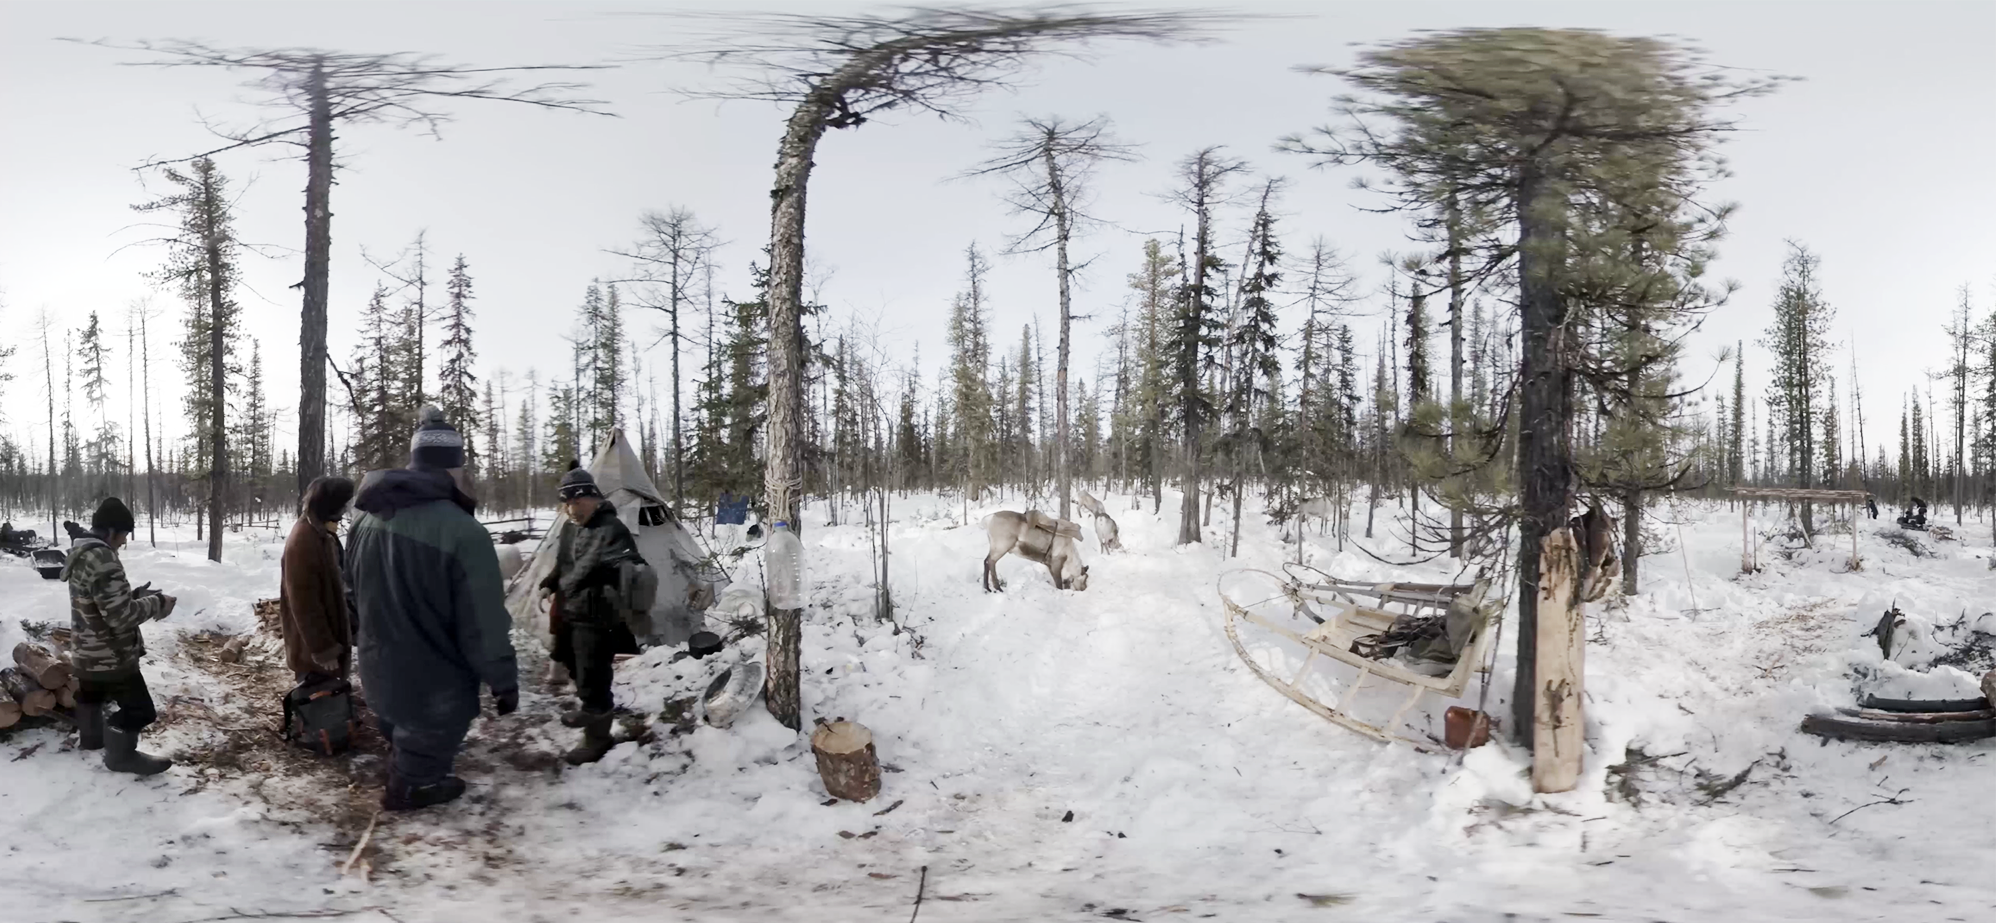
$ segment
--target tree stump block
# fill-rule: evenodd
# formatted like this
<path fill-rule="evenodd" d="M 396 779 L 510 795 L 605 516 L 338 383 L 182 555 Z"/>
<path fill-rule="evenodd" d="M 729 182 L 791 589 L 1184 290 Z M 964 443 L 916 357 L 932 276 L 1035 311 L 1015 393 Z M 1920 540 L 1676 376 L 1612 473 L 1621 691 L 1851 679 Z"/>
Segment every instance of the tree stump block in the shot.
<path fill-rule="evenodd" d="M 820 725 L 813 734 L 811 741 L 819 772 L 827 792 L 835 797 L 856 802 L 865 802 L 879 794 L 881 774 L 871 732 L 862 725 L 842 719 Z"/>
<path fill-rule="evenodd" d="M 73 670 L 54 651 L 29 641 L 23 641 L 16 645 L 12 653 L 15 663 L 32 677 L 45 689 L 58 690 L 68 686 Z"/>
<path fill-rule="evenodd" d="M 1581 771 L 1584 742 L 1582 709 L 1585 637 L 1584 617 L 1579 596 L 1581 577 L 1580 551 L 1569 529 L 1561 527 L 1544 537 L 1542 547 L 1536 642 L 1536 692 L 1532 776 L 1535 791 L 1545 793 L 1570 791 L 1576 785 Z"/>
<path fill-rule="evenodd" d="M 19 706 L 23 716 L 38 717 L 46 714 L 57 706 L 58 699 L 56 694 L 45 689 L 30 675 L 17 667 L 10 667 L 0 671 L 0 685 Z"/>

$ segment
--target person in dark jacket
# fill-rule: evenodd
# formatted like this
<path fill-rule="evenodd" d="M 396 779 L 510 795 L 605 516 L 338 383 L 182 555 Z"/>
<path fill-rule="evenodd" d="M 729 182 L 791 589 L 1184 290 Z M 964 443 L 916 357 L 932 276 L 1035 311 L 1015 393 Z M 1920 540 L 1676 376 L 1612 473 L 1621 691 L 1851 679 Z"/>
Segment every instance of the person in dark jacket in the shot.
<path fill-rule="evenodd" d="M 76 711 L 80 750 L 104 749 L 103 764 L 110 770 L 148 777 L 170 767 L 172 762 L 137 750 L 138 734 L 157 719 L 155 706 L 139 666 L 145 650 L 140 628 L 144 622 L 164 618 L 173 611 L 176 598 L 154 591 L 132 589 L 117 553 L 135 530 L 133 515 L 121 500 L 108 497 L 92 515 L 91 530 L 75 538 L 61 577 L 69 584 L 72 619 L 72 662 L 79 680 Z M 106 704 L 117 708 L 107 719 Z"/>
<path fill-rule="evenodd" d="M 495 550 L 488 532 L 473 516 L 462 439 L 434 406 L 423 407 L 407 468 L 372 472 L 363 483 L 354 504 L 359 513 L 351 530 L 345 570 L 359 616 L 357 655 L 359 674 L 382 733 L 392 747 L 383 808 L 409 810 L 448 802 L 464 794 L 465 782 L 451 774 L 457 752 L 480 709 L 479 687 L 490 688 L 499 715 L 510 715 L 518 706 L 517 666 Z"/>
<path fill-rule="evenodd" d="M 572 766 L 599 761 L 613 746 L 611 727 L 614 704 L 612 685 L 614 654 L 637 651 L 637 644 L 616 604 L 615 590 L 622 561 L 640 558 L 633 535 L 601 493 L 590 471 L 577 467 L 563 475 L 558 494 L 569 523 L 563 527 L 554 568 L 539 585 L 544 595 L 556 593 L 566 642 L 582 706 L 562 716 L 564 725 L 584 729 L 583 742 L 564 756 Z"/>
<path fill-rule="evenodd" d="M 354 617 L 341 568 L 343 553 L 337 531 L 356 489 L 352 481 L 343 477 L 321 477 L 311 482 L 306 489 L 303 512 L 286 541 L 281 560 L 280 621 L 288 665 L 301 685 L 349 675 L 352 659 Z"/>

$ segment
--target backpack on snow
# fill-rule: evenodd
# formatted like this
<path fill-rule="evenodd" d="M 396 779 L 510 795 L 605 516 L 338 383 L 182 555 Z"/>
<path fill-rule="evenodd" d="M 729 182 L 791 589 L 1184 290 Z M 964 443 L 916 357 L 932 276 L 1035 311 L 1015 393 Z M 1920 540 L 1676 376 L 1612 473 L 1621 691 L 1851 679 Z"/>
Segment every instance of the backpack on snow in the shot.
<path fill-rule="evenodd" d="M 281 733 L 287 742 L 325 756 L 333 756 L 350 748 L 358 722 L 353 704 L 351 683 L 343 678 L 335 677 L 294 687 L 283 697 L 283 722 Z"/>

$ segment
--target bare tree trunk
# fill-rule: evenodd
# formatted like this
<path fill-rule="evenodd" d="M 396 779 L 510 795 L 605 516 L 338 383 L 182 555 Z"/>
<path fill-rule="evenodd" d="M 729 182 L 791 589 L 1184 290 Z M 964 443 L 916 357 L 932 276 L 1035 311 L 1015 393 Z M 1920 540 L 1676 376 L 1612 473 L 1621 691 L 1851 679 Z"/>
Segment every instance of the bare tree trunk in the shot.
<path fill-rule="evenodd" d="M 222 533 L 229 473 L 229 462 L 226 433 L 227 385 L 225 362 L 228 306 L 223 298 L 228 275 L 222 261 L 218 219 L 225 205 L 219 198 L 210 171 L 203 187 L 204 243 L 207 266 L 206 277 L 209 306 L 211 392 L 210 397 L 211 453 L 209 477 L 209 560 L 222 562 Z"/>
<path fill-rule="evenodd" d="M 300 344 L 300 396 L 298 408 L 299 444 L 297 459 L 297 489 L 301 504 L 307 484 L 326 473 L 325 442 L 326 384 L 330 242 L 333 124 L 323 65 L 314 67 L 307 85 L 310 103 L 307 164 L 305 269 Z"/>
<path fill-rule="evenodd" d="M 1519 193 L 1521 326 L 1520 403 L 1518 437 L 1521 492 L 1517 651 L 1513 697 L 1513 732 L 1527 747 L 1531 744 L 1537 694 L 1535 673 L 1542 544 L 1546 536 L 1564 526 L 1570 515 L 1573 476 L 1569 426 L 1572 415 L 1572 377 L 1565 348 L 1567 309 L 1556 285 L 1564 251 L 1563 232 L 1542 216 L 1539 197 L 1547 194 L 1544 180 L 1528 168 Z"/>
<path fill-rule="evenodd" d="M 1640 524 L 1646 502 L 1646 493 L 1638 487 L 1631 487 L 1624 490 L 1622 499 L 1624 536 L 1621 557 L 1623 569 L 1621 593 L 1627 596 L 1638 595 L 1639 562 L 1643 553 Z"/>
<path fill-rule="evenodd" d="M 767 509 L 772 520 L 785 520 L 801 535 L 800 509 L 803 363 L 801 317 L 801 298 L 807 189 L 816 145 L 824 131 L 830 102 L 820 94 L 799 104 L 789 121 L 780 147 L 773 189 L 771 247 L 768 283 L 769 315 L 769 361 L 765 481 Z M 802 610 L 773 610 L 767 654 L 766 707 L 778 721 L 795 731 L 802 727 L 800 688 Z"/>
<path fill-rule="evenodd" d="M 670 319 L 670 339 L 672 346 L 672 428 L 674 503 L 676 511 L 683 506 L 685 499 L 684 466 L 684 448 L 682 426 L 680 348 L 681 271 L 679 263 L 676 258 L 673 265 L 673 278 Z"/>
<path fill-rule="evenodd" d="M 1464 356 L 1464 287 L 1461 269 L 1461 214 L 1452 193 L 1447 206 L 1449 307 L 1450 315 L 1451 380 L 1448 442 L 1446 452 L 1453 468 L 1457 455 L 1457 434 L 1466 424 L 1458 410 L 1463 400 Z M 1463 513 L 1458 502 L 1450 511 L 1450 558 L 1460 559 L 1463 553 L 1464 531 Z"/>
<path fill-rule="evenodd" d="M 1056 249 L 1060 318 L 1056 382 L 1056 488 L 1059 495 L 1059 518 L 1064 521 L 1070 518 L 1069 422 L 1069 384 L 1071 302 L 1069 248 L 1071 225 L 1061 173 L 1056 162 L 1053 144 L 1044 147 L 1044 159 L 1049 181 L 1056 227 Z"/>
<path fill-rule="evenodd" d="M 146 446 L 147 473 L 146 477 L 149 543 L 157 548 L 156 523 L 157 518 L 156 473 L 151 425 L 149 339 L 147 315 L 140 313 L 140 333 L 142 356 L 141 363 L 144 376 L 143 398 L 145 402 L 143 417 Z"/>
<path fill-rule="evenodd" d="M 45 369 L 45 379 L 47 395 L 49 449 L 49 499 L 51 514 L 51 539 L 59 542 L 61 537 L 59 505 L 59 469 L 57 465 L 55 415 L 52 362 L 52 353 L 48 335 L 51 321 L 45 309 L 41 321 L 41 332 L 44 349 Z"/>

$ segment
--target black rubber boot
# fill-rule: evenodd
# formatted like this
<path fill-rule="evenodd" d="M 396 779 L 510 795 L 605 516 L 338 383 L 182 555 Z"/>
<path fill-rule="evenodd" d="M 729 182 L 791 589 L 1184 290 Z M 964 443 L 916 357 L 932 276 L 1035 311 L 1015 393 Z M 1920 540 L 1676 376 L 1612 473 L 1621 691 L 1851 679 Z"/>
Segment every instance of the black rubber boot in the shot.
<path fill-rule="evenodd" d="M 104 747 L 104 765 L 111 771 L 147 776 L 162 772 L 172 766 L 172 760 L 141 752 L 137 749 L 138 737 L 137 733 L 106 725 L 103 733 Z"/>
<path fill-rule="evenodd" d="M 100 750 L 104 748 L 104 716 L 101 704 L 78 703 L 74 708 L 75 721 L 78 732 L 78 749 L 88 751 Z"/>
<path fill-rule="evenodd" d="M 391 811 L 409 811 L 444 804 L 455 800 L 466 792 L 466 783 L 458 777 L 449 776 L 439 782 L 419 787 L 411 787 L 403 783 L 391 770 L 388 783 L 381 802 L 383 809 Z"/>
<path fill-rule="evenodd" d="M 611 717 L 603 716 L 583 728 L 584 734 L 582 742 L 564 755 L 564 761 L 573 767 L 598 762 L 614 747 L 614 740 L 611 732 L 612 722 Z"/>
<path fill-rule="evenodd" d="M 563 713 L 560 719 L 561 724 L 566 727 L 575 728 L 586 728 L 600 721 L 605 721 L 611 717 L 611 712 L 592 712 L 580 707 Z"/>

